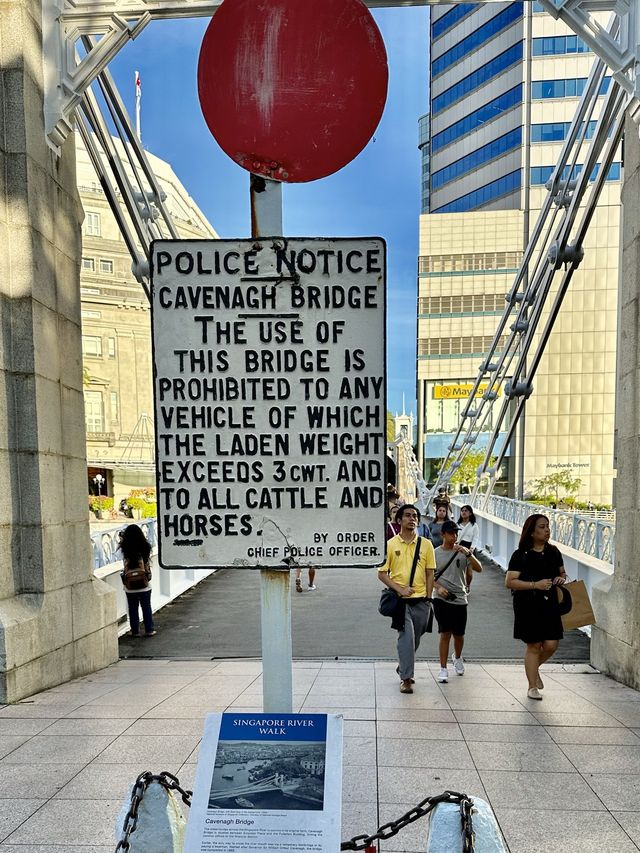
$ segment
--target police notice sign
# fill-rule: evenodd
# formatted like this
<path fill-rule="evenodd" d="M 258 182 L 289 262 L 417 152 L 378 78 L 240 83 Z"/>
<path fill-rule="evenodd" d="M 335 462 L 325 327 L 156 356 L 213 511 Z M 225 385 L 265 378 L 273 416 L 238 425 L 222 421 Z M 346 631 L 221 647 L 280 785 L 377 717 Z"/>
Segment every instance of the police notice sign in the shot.
<path fill-rule="evenodd" d="M 155 374 L 155 406 L 160 562 L 164 567 L 280 567 L 295 563 L 317 566 L 377 566 L 384 561 L 386 411 L 385 356 L 385 245 L 382 239 L 273 239 L 154 242 L 152 249 L 152 322 Z"/>

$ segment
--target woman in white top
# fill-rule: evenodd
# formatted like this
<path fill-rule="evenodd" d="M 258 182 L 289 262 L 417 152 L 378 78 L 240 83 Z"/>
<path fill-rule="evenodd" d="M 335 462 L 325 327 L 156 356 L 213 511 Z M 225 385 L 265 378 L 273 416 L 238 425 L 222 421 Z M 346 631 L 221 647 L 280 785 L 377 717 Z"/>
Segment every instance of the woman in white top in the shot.
<path fill-rule="evenodd" d="M 479 541 L 479 529 L 473 509 L 470 505 L 465 505 L 461 507 L 458 523 L 459 528 L 458 541 L 460 544 L 468 548 L 473 552 L 478 547 Z"/>

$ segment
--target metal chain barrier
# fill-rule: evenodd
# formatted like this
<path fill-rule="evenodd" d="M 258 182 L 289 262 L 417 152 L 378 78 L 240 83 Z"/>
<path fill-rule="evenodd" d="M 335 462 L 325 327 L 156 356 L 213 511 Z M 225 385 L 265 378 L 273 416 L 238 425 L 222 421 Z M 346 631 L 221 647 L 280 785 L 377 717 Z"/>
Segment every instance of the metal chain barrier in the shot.
<path fill-rule="evenodd" d="M 375 851 L 374 842 L 378 840 L 385 840 L 394 836 L 407 825 L 429 814 L 440 803 L 448 803 L 460 805 L 462 840 L 462 853 L 475 853 L 475 836 L 473 830 L 472 818 L 473 802 L 467 795 L 447 790 L 439 795 L 425 798 L 415 807 L 396 820 L 381 825 L 375 834 L 354 836 L 351 840 L 341 843 L 340 851 Z"/>
<path fill-rule="evenodd" d="M 138 821 L 138 812 L 139 806 L 149 785 L 153 782 L 157 782 L 169 791 L 176 790 L 181 796 L 183 801 L 186 805 L 191 806 L 192 791 L 183 789 L 180 785 L 177 777 L 167 771 L 163 771 L 156 775 L 146 770 L 138 776 L 132 788 L 130 805 L 123 824 L 122 835 L 115 849 L 115 853 L 130 851 L 129 837 L 135 831 Z"/>
<path fill-rule="evenodd" d="M 340 844 L 340 851 L 375 851 L 374 842 L 378 840 L 386 840 L 396 835 L 406 826 L 429 814 L 440 803 L 459 805 L 460 811 L 462 842 L 461 853 L 475 853 L 475 838 L 472 819 L 473 801 L 465 794 L 447 790 L 439 795 L 425 798 L 413 808 L 397 819 L 382 825 L 371 835 L 358 835 Z M 115 849 L 115 853 L 130 851 L 129 837 L 137 827 L 139 806 L 150 783 L 156 781 L 168 790 L 176 790 L 181 796 L 184 803 L 190 807 L 193 792 L 182 788 L 177 777 L 165 770 L 156 776 L 149 771 L 145 771 L 138 776 L 132 789 L 130 806 L 123 824 L 122 836 Z"/>

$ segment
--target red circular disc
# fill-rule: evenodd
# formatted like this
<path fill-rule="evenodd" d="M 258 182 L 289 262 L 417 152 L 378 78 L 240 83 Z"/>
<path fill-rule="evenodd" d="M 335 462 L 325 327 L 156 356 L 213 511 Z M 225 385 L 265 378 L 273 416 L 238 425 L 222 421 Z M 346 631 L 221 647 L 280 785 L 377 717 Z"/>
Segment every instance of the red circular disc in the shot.
<path fill-rule="evenodd" d="M 202 110 L 210 131 L 225 152 L 248 171 L 285 182 L 306 182 L 330 175 L 351 161 L 364 148 L 376 129 L 385 104 L 388 80 L 386 53 L 380 32 L 363 0 L 224 0 L 207 28 L 201 48 L 198 67 L 198 91 Z"/>

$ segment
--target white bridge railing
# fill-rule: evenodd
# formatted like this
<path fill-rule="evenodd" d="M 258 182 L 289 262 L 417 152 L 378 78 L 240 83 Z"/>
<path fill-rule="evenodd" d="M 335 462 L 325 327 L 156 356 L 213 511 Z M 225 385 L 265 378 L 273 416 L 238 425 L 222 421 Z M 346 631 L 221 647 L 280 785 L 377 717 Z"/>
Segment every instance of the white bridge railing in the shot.
<path fill-rule="evenodd" d="M 158 568 L 157 559 L 157 544 L 156 519 L 142 519 L 135 522 L 141 527 L 152 547 L 152 589 L 151 604 L 154 612 L 170 602 L 211 574 L 215 569 L 178 569 L 166 570 Z M 118 543 L 118 533 L 131 522 L 128 521 L 116 527 L 93 532 L 91 538 L 93 549 L 93 566 L 95 575 L 107 583 L 116 591 L 118 619 L 123 619 L 127 614 L 127 602 L 120 576 L 122 569 L 122 555 L 117 551 Z"/>
<path fill-rule="evenodd" d="M 542 513 L 549 518 L 552 538 L 556 544 L 566 546 L 607 563 L 615 564 L 615 518 L 612 513 L 606 513 L 607 518 L 600 518 L 592 514 L 584 515 L 560 509 L 554 509 L 495 495 L 490 497 L 486 510 L 488 514 L 505 520 L 521 528 L 526 518 L 533 513 Z"/>

